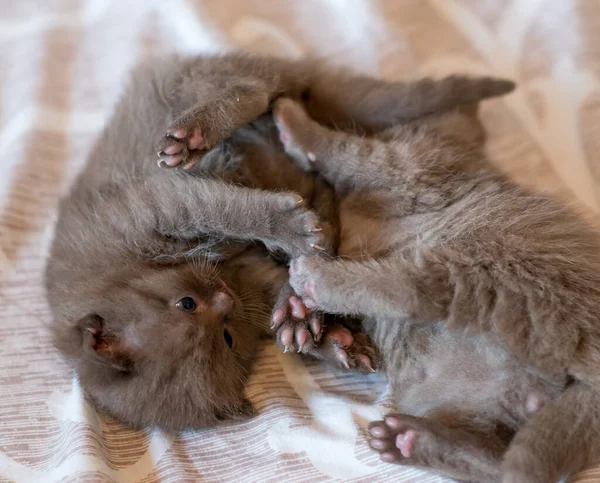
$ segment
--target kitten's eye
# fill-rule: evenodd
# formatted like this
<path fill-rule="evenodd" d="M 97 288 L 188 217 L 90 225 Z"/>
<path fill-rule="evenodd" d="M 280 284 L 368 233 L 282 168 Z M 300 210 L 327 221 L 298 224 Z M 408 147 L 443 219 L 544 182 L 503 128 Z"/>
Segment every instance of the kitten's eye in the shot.
<path fill-rule="evenodd" d="M 196 303 L 192 297 L 184 297 L 176 303 L 176 307 L 183 311 L 188 312 L 193 312 L 197 309 L 197 305 Z"/>
<path fill-rule="evenodd" d="M 227 329 L 224 329 L 224 337 L 226 344 L 230 347 L 228 348 L 232 348 L 233 342 L 233 340 L 230 334 Z"/>

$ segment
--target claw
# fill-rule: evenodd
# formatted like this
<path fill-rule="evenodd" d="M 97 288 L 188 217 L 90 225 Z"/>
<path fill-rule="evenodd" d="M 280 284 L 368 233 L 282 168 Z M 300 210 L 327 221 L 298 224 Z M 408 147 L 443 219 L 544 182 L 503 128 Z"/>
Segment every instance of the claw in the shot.
<path fill-rule="evenodd" d="M 348 356 L 345 350 L 339 348 L 335 350 L 338 361 L 347 369 L 350 369 L 349 361 L 348 360 Z"/>
<path fill-rule="evenodd" d="M 297 353 L 301 353 L 303 348 L 303 347 L 304 346 L 300 345 L 297 351 Z"/>
<path fill-rule="evenodd" d="M 326 251 L 326 249 L 320 245 L 316 243 L 312 243 L 311 245 L 310 243 L 311 248 L 312 248 L 318 251 L 322 251 L 322 252 Z"/>
<path fill-rule="evenodd" d="M 285 311 L 282 309 L 278 309 L 276 310 L 275 310 L 272 316 L 272 323 L 271 328 L 275 328 L 274 327 L 282 322 L 285 316 Z"/>
<path fill-rule="evenodd" d="M 363 366 L 364 366 L 371 371 L 370 372 L 374 373 L 376 372 L 371 363 L 371 361 L 369 357 L 361 354 L 357 356 L 357 359 L 359 359 Z"/>
<path fill-rule="evenodd" d="M 310 232 L 315 233 L 321 232 L 324 230 L 320 227 L 316 227 L 318 228 L 314 228 L 310 230 Z"/>
<path fill-rule="evenodd" d="M 290 351 L 290 350 L 289 346 L 285 346 L 284 351 L 284 353 L 286 353 Z"/>

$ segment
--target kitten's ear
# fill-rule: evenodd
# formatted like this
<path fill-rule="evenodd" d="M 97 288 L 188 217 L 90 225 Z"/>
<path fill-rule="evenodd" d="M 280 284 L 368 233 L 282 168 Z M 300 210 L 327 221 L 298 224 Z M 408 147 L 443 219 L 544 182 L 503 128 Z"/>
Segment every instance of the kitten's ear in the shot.
<path fill-rule="evenodd" d="M 110 326 L 103 318 L 96 314 L 91 314 L 79 320 L 78 327 L 81 333 L 84 354 L 88 355 L 96 361 L 111 367 L 121 372 L 131 372 L 133 369 L 133 361 L 131 352 L 121 338 L 111 330 Z"/>
<path fill-rule="evenodd" d="M 253 417 L 259 414 L 258 412 L 252 403 L 245 397 L 241 399 L 240 403 L 235 406 L 225 408 L 219 411 L 216 415 L 218 420 L 223 421 L 228 421 L 245 420 Z"/>
<path fill-rule="evenodd" d="M 258 412 L 254 406 L 251 401 L 246 398 L 243 398 L 240 404 L 236 409 L 236 413 L 237 417 L 234 416 L 235 419 L 244 419 L 251 418 L 258 415 Z"/>

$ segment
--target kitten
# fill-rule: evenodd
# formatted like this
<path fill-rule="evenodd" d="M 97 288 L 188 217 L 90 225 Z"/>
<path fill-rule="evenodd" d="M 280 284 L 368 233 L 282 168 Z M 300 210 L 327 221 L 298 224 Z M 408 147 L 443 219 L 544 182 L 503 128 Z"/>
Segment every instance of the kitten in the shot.
<path fill-rule="evenodd" d="M 482 152 L 483 134 L 475 104 L 396 126 L 365 137 L 332 130 L 312 120 L 299 103 L 284 98 L 277 103 L 274 115 L 288 152 L 305 171 L 317 172 L 333 185 L 340 200 L 340 260 L 301 256 L 290 265 L 290 284 L 311 309 L 364 317 L 364 326 L 378 347 L 401 413 L 370 425 L 371 443 L 385 461 L 428 468 L 463 481 L 551 482 L 600 458 L 600 389 L 597 384 L 600 365 L 600 246 L 598 233 L 560 202 L 513 184 L 486 161 Z"/>
<path fill-rule="evenodd" d="M 285 155 L 270 115 L 264 115 L 273 99 L 284 94 L 304 99 L 315 117 L 328 124 L 354 125 L 366 132 L 478 96 L 495 95 L 488 82 L 458 77 L 412 84 L 387 83 L 306 61 L 294 62 L 235 54 L 218 57 L 172 58 L 139 66 L 83 170 L 59 209 L 59 217 L 45 277 L 48 298 L 54 317 L 52 328 L 57 346 L 72 364 L 85 391 L 97 405 L 125 423 L 138 427 L 157 426 L 171 430 L 208 426 L 224 419 L 249 416 L 254 410 L 242 393 L 260 336 L 270 335 L 269 316 L 276 303 L 281 317 L 279 345 L 300 344 L 302 352 L 349 367 L 368 369 L 375 357 L 364 339 L 334 325 L 324 338 L 322 320 L 304 311 L 298 299 L 291 298 L 286 266 L 276 263 L 269 252 L 291 258 L 335 245 L 336 219 L 331 189 L 314 175 L 301 172 Z M 323 223 L 320 229 L 316 214 L 307 209 L 313 202 Z M 157 167 L 156 152 L 161 166 L 182 168 L 176 172 Z M 303 327 L 292 334 L 285 326 Z M 147 140 L 159 139 L 156 148 Z"/>

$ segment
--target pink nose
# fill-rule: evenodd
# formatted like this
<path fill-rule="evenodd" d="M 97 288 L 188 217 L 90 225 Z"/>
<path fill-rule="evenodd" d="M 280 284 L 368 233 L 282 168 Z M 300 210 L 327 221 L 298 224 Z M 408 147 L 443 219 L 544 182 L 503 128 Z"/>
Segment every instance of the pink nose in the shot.
<path fill-rule="evenodd" d="M 233 312 L 234 306 L 234 300 L 230 294 L 222 291 L 218 291 L 220 292 L 215 292 L 212 298 L 212 307 L 215 312 L 223 319 L 228 316 Z"/>

